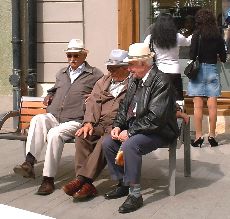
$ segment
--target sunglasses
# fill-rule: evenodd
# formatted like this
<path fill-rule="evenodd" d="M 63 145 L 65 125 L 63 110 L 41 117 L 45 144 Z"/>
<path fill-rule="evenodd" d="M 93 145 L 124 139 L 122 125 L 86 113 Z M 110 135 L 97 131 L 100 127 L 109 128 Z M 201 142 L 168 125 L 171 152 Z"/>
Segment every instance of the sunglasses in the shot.
<path fill-rule="evenodd" d="M 78 58 L 82 55 L 80 54 L 67 54 L 67 58 L 72 58 L 72 57 L 74 58 Z"/>

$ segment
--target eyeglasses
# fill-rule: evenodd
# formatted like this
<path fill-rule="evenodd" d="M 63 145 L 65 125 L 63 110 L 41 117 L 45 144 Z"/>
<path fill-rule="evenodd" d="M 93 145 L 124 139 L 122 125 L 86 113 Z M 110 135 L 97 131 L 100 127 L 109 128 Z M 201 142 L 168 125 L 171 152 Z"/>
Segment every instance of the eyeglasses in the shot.
<path fill-rule="evenodd" d="M 80 54 L 67 54 L 67 58 L 72 58 L 72 57 L 74 58 L 78 58 L 82 55 Z"/>

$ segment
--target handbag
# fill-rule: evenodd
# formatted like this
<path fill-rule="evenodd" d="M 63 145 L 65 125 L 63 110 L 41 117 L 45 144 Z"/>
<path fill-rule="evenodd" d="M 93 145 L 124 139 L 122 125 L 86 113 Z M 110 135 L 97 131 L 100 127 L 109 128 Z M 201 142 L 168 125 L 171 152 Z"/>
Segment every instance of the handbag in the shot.
<path fill-rule="evenodd" d="M 188 65 L 186 67 L 184 71 L 184 73 L 188 78 L 193 80 L 194 79 L 197 77 L 199 71 L 200 65 L 198 58 L 199 57 L 200 45 L 200 40 L 201 36 L 199 36 L 198 45 L 198 49 L 197 53 L 196 60 L 192 60 L 188 61 Z"/>

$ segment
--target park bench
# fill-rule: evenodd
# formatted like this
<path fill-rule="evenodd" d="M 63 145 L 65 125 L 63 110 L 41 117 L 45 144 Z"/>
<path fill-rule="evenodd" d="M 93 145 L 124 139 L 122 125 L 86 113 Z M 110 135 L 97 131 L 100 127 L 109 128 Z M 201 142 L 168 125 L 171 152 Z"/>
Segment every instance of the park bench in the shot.
<path fill-rule="evenodd" d="M 14 117 L 18 117 L 18 126 L 15 132 L 0 133 L 0 139 L 17 140 L 21 140 L 24 145 L 24 152 L 25 150 L 25 146 L 27 135 L 27 129 L 29 128 L 29 124 L 32 117 L 38 114 L 46 112 L 46 107 L 43 103 L 44 98 L 40 97 L 32 97 L 22 96 L 20 104 L 20 109 L 17 111 L 10 111 L 1 115 L 0 116 L 0 131 L 4 123 L 8 119 Z M 170 143 L 172 145 L 166 145 L 165 148 L 169 148 L 169 188 L 168 186 L 169 195 L 175 195 L 175 188 L 176 166 L 176 149 L 180 147 L 184 143 L 184 176 L 188 177 L 191 175 L 191 171 L 190 148 L 190 124 L 185 124 L 182 119 L 178 119 L 178 124 L 181 130 L 181 134 L 179 138 Z M 72 139 L 65 143 L 74 143 L 74 139 Z"/>

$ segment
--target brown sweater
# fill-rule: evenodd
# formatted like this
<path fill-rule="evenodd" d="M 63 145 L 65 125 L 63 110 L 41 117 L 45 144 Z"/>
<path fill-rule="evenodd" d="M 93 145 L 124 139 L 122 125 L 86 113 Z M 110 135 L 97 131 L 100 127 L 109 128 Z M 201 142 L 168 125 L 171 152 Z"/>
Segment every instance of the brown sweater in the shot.
<path fill-rule="evenodd" d="M 105 75 L 105 76 L 98 80 L 94 87 L 92 92 L 86 104 L 86 110 L 83 123 L 85 123 L 89 122 L 94 124 L 94 126 L 100 125 L 104 128 L 105 132 L 109 133 L 111 131 L 113 122 L 115 117 L 121 101 L 124 97 L 127 90 L 127 84 L 122 91 L 116 98 L 109 93 L 108 90 L 109 87 L 112 79 L 110 75 Z"/>

